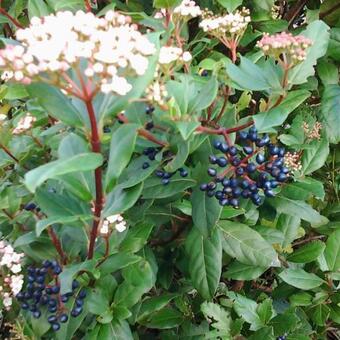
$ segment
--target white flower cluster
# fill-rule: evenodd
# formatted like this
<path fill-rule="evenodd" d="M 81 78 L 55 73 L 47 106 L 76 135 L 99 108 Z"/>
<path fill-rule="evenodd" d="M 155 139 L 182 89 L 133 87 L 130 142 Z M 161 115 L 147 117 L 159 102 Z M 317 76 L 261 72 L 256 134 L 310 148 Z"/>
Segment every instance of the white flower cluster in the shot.
<path fill-rule="evenodd" d="M 311 128 L 307 122 L 303 122 L 303 127 L 302 125 L 305 134 L 307 137 L 309 139 L 314 140 L 312 139 L 320 140 L 321 136 L 322 125 L 320 122 L 316 122 Z"/>
<path fill-rule="evenodd" d="M 286 152 L 284 158 L 284 165 L 293 171 L 298 171 L 302 169 L 302 165 L 300 159 L 301 158 L 299 154 L 296 152 L 290 153 L 292 152 Z"/>
<path fill-rule="evenodd" d="M 104 220 L 101 227 L 100 232 L 102 235 L 106 235 L 109 234 L 110 226 L 112 226 L 114 224 L 115 229 L 119 232 L 122 232 L 126 230 L 126 222 L 122 216 L 118 214 L 107 217 L 105 220 Z"/>
<path fill-rule="evenodd" d="M 199 16 L 203 13 L 202 12 L 199 6 L 196 5 L 195 1 L 189 0 L 183 0 L 179 6 L 175 7 L 173 11 L 174 15 L 179 15 L 182 17 L 183 17 L 188 20 L 195 17 Z"/>
<path fill-rule="evenodd" d="M 162 84 L 157 80 L 156 80 L 150 84 L 146 89 L 146 97 L 149 102 L 156 103 L 161 106 L 165 104 L 166 97 L 168 96 L 168 93 L 166 89 L 164 84 Z"/>
<path fill-rule="evenodd" d="M 190 62 L 192 59 L 191 53 L 187 51 L 183 52 L 182 48 L 170 46 L 162 46 L 160 50 L 159 57 L 159 61 L 158 59 L 159 64 L 163 65 L 170 64 L 177 61 L 181 61 L 185 63 Z"/>
<path fill-rule="evenodd" d="M 20 118 L 20 119 L 17 125 L 13 130 L 12 133 L 16 135 L 19 134 L 23 133 L 25 131 L 30 129 L 33 125 L 36 120 L 36 117 L 33 116 L 29 113 L 27 113 L 24 117 Z"/>
<path fill-rule="evenodd" d="M 20 262 L 24 254 L 20 254 L 15 252 L 12 246 L 8 244 L 3 241 L 0 241 L 0 265 L 1 275 L 0 275 L 2 283 L 0 287 L 0 295 L 2 298 L 3 304 L 6 309 L 9 309 L 12 304 L 12 297 L 17 295 L 21 290 L 24 282 L 22 274 L 19 274 L 22 269 Z"/>
<path fill-rule="evenodd" d="M 125 72 L 133 71 L 136 75 L 143 75 L 148 67 L 148 61 L 147 57 L 155 53 L 155 46 L 143 35 L 137 30 L 137 26 L 131 23 L 131 18 L 109 10 L 103 18 L 98 18 L 94 14 L 79 11 L 75 14 L 67 11 L 41 18 L 33 17 L 28 28 L 18 30 L 16 34 L 18 40 L 22 42 L 22 46 L 14 46 L 10 45 L 0 52 L 0 68 L 13 72 L 13 78 L 17 81 L 29 83 L 42 72 L 53 72 L 55 76 L 77 65 L 81 59 L 87 59 L 87 67 L 84 74 L 90 78 L 97 75 L 100 83 L 100 90 L 105 93 L 112 92 L 120 95 L 124 95 L 131 90 L 132 86 L 127 81 L 124 76 Z"/>
<path fill-rule="evenodd" d="M 246 29 L 248 24 L 251 20 L 250 15 L 249 17 L 250 11 L 243 7 L 241 11 L 238 10 L 234 13 L 227 14 L 223 16 L 214 16 L 211 12 L 207 12 L 203 13 L 203 19 L 199 25 L 204 31 L 209 33 L 218 37 L 224 35 L 229 35 L 233 36 L 238 35 L 242 35 Z"/>

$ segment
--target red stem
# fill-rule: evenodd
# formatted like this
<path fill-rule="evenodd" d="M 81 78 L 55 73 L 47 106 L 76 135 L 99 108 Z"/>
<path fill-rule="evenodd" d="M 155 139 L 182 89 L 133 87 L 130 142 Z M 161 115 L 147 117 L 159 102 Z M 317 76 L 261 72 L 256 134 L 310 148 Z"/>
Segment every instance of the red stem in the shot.
<path fill-rule="evenodd" d="M 67 262 L 67 258 L 62 248 L 61 242 L 59 240 L 52 227 L 48 227 L 48 232 L 49 236 L 57 251 L 60 257 L 63 264 L 64 266 Z"/>
<path fill-rule="evenodd" d="M 94 253 L 95 242 L 97 237 L 100 220 L 101 213 L 103 206 L 103 198 L 102 175 L 102 168 L 98 167 L 95 171 L 95 177 L 96 197 L 94 205 L 94 216 L 92 228 L 90 236 L 90 241 L 89 245 L 87 258 L 92 260 Z M 96 153 L 101 153 L 100 139 L 99 136 L 96 118 L 93 106 L 91 99 L 87 99 L 85 103 L 88 113 L 90 119 L 91 129 L 91 139 L 92 151 Z"/>
<path fill-rule="evenodd" d="M 89 0 L 84 0 L 85 7 L 87 12 L 91 12 L 92 10 L 91 5 Z"/>
<path fill-rule="evenodd" d="M 25 28 L 20 22 L 10 15 L 7 11 L 2 8 L 0 8 L 0 14 L 1 14 L 6 17 L 18 28 L 23 29 Z"/>
<path fill-rule="evenodd" d="M 0 148 L 3 149 L 4 152 L 18 164 L 20 165 L 20 164 L 19 160 L 15 157 L 7 147 L 0 143 Z M 24 169 L 28 170 L 28 168 L 24 165 L 22 165 Z"/>

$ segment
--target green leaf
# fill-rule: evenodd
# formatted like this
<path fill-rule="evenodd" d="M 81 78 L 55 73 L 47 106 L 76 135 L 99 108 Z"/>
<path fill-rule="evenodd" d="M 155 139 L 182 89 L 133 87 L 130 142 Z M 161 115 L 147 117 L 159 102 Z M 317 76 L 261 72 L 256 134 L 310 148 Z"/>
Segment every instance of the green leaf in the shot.
<path fill-rule="evenodd" d="M 30 19 L 32 19 L 32 17 L 42 17 L 48 15 L 50 12 L 45 2 L 44 2 L 40 0 L 29 0 L 27 6 L 28 14 Z"/>
<path fill-rule="evenodd" d="M 320 304 L 313 308 L 312 313 L 312 317 L 311 317 L 315 324 L 322 327 L 325 325 L 328 318 L 330 314 L 330 309 L 327 305 L 323 304 Z"/>
<path fill-rule="evenodd" d="M 250 60 L 245 57 L 240 56 L 241 61 L 239 67 L 231 63 L 231 62 L 226 65 L 226 68 L 228 75 L 231 79 L 235 87 L 241 90 L 249 90 L 258 91 L 267 90 L 271 88 L 271 86 L 266 78 L 263 73 L 263 70 L 259 66 L 255 64 Z"/>
<path fill-rule="evenodd" d="M 282 232 L 284 236 L 284 241 L 283 241 L 281 246 L 286 247 L 293 241 L 297 238 L 298 238 L 298 234 L 301 222 L 299 217 L 295 216 L 291 216 L 286 214 L 280 214 L 278 219 L 277 222 L 276 228 Z"/>
<path fill-rule="evenodd" d="M 306 82 L 308 77 L 312 76 L 315 72 L 314 67 L 316 64 L 318 59 L 325 55 L 328 45 L 330 35 L 328 26 L 324 22 L 320 20 L 316 20 L 307 26 L 307 29 L 300 33 L 313 41 L 313 45 L 308 49 L 306 59 L 301 63 L 294 67 L 289 73 L 289 84 L 294 85 L 298 84 L 302 84 Z"/>
<path fill-rule="evenodd" d="M 139 225 L 134 226 L 130 229 L 129 230 L 127 235 L 123 241 L 120 246 L 120 251 L 126 252 L 129 253 L 134 253 L 138 251 L 143 248 L 143 247 L 146 243 L 149 237 L 154 226 L 152 224 L 148 224 L 144 223 Z"/>
<path fill-rule="evenodd" d="M 180 133 L 182 137 L 186 142 L 192 134 L 196 129 L 197 127 L 201 125 L 199 122 L 190 122 L 180 121 L 176 123 L 176 127 Z"/>
<path fill-rule="evenodd" d="M 163 309 L 162 309 L 153 313 L 147 321 L 142 323 L 144 325 L 148 328 L 153 329 L 169 329 L 174 328 L 180 325 L 183 321 L 183 315 L 178 311 L 172 308 L 168 307 Z"/>
<path fill-rule="evenodd" d="M 243 0 L 218 0 L 218 3 L 227 9 L 228 12 L 231 13 L 238 7 L 242 4 Z"/>
<path fill-rule="evenodd" d="M 125 189 L 120 186 L 116 186 L 114 190 L 107 196 L 103 212 L 103 216 L 106 217 L 116 214 L 121 213 L 133 207 L 136 202 L 140 196 L 142 192 L 143 187 L 143 183 L 139 183 L 139 184 L 133 187 Z"/>
<path fill-rule="evenodd" d="M 277 337 L 281 335 L 286 333 L 284 332 L 289 332 L 295 329 L 297 325 L 300 320 L 295 311 L 292 311 L 288 309 L 284 314 L 280 314 L 275 317 L 271 320 L 270 325 L 272 325 L 274 329 L 274 333 Z"/>
<path fill-rule="evenodd" d="M 74 216 L 54 216 L 50 218 L 39 220 L 36 225 L 36 236 L 40 236 L 43 231 L 48 227 L 51 225 L 56 224 L 72 224 L 73 222 L 77 222 L 81 221 L 85 225 L 86 221 L 91 220 L 93 217 L 90 215 L 76 215 Z"/>
<path fill-rule="evenodd" d="M 25 176 L 25 185 L 30 191 L 34 193 L 37 187 L 41 185 L 45 181 L 65 174 L 79 172 L 93 170 L 99 167 L 103 163 L 103 158 L 101 154 L 93 153 L 82 153 L 69 158 L 70 159 L 62 159 L 51 162 L 34 169 L 28 172 Z"/>
<path fill-rule="evenodd" d="M 310 143 L 308 148 L 304 151 L 301 161 L 302 163 L 302 172 L 306 175 L 310 174 L 316 170 L 322 167 L 326 161 L 327 157 L 329 153 L 329 142 L 325 139 L 321 139 L 321 141 L 315 140 Z"/>
<path fill-rule="evenodd" d="M 108 163 L 108 167 L 106 175 L 106 186 L 108 192 L 111 188 L 129 162 L 134 150 L 137 137 L 138 124 L 124 124 L 117 129 L 113 134 L 111 138 L 110 154 Z"/>
<path fill-rule="evenodd" d="M 154 0 L 153 2 L 153 6 L 156 8 L 170 8 L 176 5 L 181 1 L 177 0 Z"/>
<path fill-rule="evenodd" d="M 196 182 L 194 180 L 187 178 L 186 179 L 182 178 L 172 178 L 169 184 L 165 186 L 162 184 L 159 178 L 154 177 L 146 180 L 144 186 L 143 190 L 142 195 L 144 199 L 157 199 L 169 197 L 181 192 L 181 193 L 187 189 L 194 186 Z"/>
<path fill-rule="evenodd" d="M 262 323 L 266 325 L 276 314 L 273 308 L 272 301 L 271 299 L 266 299 L 258 305 L 257 309 L 257 313 Z"/>
<path fill-rule="evenodd" d="M 334 231 L 329 237 L 326 243 L 326 248 L 324 253 L 325 257 L 329 270 L 334 271 L 336 271 L 340 269 L 340 229 Z"/>
<path fill-rule="evenodd" d="M 136 255 L 124 253 L 117 253 L 119 254 L 114 254 L 110 256 L 99 266 L 99 270 L 100 270 L 102 276 L 106 274 L 113 273 L 132 264 L 139 262 L 142 258 Z"/>
<path fill-rule="evenodd" d="M 289 299 L 290 302 L 293 307 L 300 306 L 308 306 L 312 304 L 312 295 L 308 293 L 304 292 L 300 292 L 290 296 Z"/>
<path fill-rule="evenodd" d="M 107 339 L 114 340 L 132 340 L 134 339 L 131 332 L 128 322 L 123 320 L 113 320 L 112 323 L 106 324 L 100 325 L 102 324 L 97 324 L 94 330 L 90 332 L 87 336 L 88 336 L 87 340 Z"/>
<path fill-rule="evenodd" d="M 212 327 L 225 332 L 226 335 L 229 335 L 230 331 L 230 328 L 231 320 L 229 312 L 216 303 L 210 302 L 205 301 L 205 302 L 201 304 L 201 311 L 204 315 L 209 321 L 214 320 L 211 324 Z"/>
<path fill-rule="evenodd" d="M 265 132 L 270 131 L 270 128 L 281 125 L 287 119 L 288 115 L 292 112 L 298 107 L 310 96 L 310 92 L 305 90 L 296 90 L 288 93 L 287 97 L 284 99 L 280 105 L 266 112 L 260 113 L 253 116 L 254 121 L 257 128 L 260 132 Z"/>
<path fill-rule="evenodd" d="M 305 290 L 313 289 L 320 286 L 324 282 L 321 278 L 316 275 L 312 273 L 307 272 L 302 269 L 284 269 L 278 276 L 285 282 L 290 285 L 300 289 Z"/>
<path fill-rule="evenodd" d="M 283 213 L 300 218 L 310 223 L 315 227 L 320 226 L 327 223 L 328 219 L 320 214 L 309 205 L 302 201 L 293 200 L 283 196 L 279 195 L 267 202 L 275 207 L 278 212 Z"/>
<path fill-rule="evenodd" d="M 234 261 L 232 264 L 228 265 L 228 271 L 223 274 L 223 278 L 224 277 L 235 280 L 253 280 L 257 278 L 263 274 L 267 269 L 267 267 L 262 267 L 244 264 L 237 261 Z"/>
<path fill-rule="evenodd" d="M 205 300 L 209 300 L 213 297 L 218 285 L 220 279 L 222 263 L 222 246 L 219 232 L 215 229 L 211 234 L 211 238 L 204 238 L 194 227 L 188 234 L 185 245 L 189 261 L 189 270 L 192 283 Z"/>
<path fill-rule="evenodd" d="M 31 97 L 36 99 L 38 103 L 42 108 L 46 110 L 48 114 L 57 119 L 63 122 L 68 125 L 75 126 L 82 126 L 84 125 L 82 117 L 79 112 L 71 102 L 69 98 L 62 93 L 61 91 L 54 87 L 44 83 L 33 83 L 26 87 L 27 91 Z"/>
<path fill-rule="evenodd" d="M 217 222 L 220 216 L 222 209 L 217 200 L 211 199 L 203 192 L 197 187 L 195 187 L 191 196 L 192 212 L 192 216 L 194 227 L 198 229 L 203 235 L 208 236 L 210 232 Z"/>
<path fill-rule="evenodd" d="M 257 312 L 257 310 L 258 306 L 256 302 L 239 294 L 237 294 L 233 292 L 228 292 L 227 294 L 229 298 L 233 299 L 233 307 L 236 313 L 241 317 L 248 323 L 251 324 L 250 329 L 251 330 L 255 331 L 259 329 L 264 326 L 264 324 Z"/>
<path fill-rule="evenodd" d="M 302 263 L 307 263 L 311 262 L 315 260 L 321 255 L 325 248 L 325 244 L 323 242 L 319 241 L 316 241 L 309 243 L 299 248 L 293 253 L 288 256 L 287 260 L 291 262 Z"/>
<path fill-rule="evenodd" d="M 330 143 L 335 143 L 335 144 L 340 142 L 340 86 L 336 85 L 326 85 L 324 91 L 322 95 L 321 110 L 321 116 L 322 122 L 326 132 L 327 137 Z"/>
<path fill-rule="evenodd" d="M 319 60 L 317 66 L 317 71 L 320 78 L 324 86 L 331 85 L 337 85 L 338 83 L 338 69 L 336 65 L 330 62 L 323 58 L 323 59 Z"/>
<path fill-rule="evenodd" d="M 272 246 L 263 239 L 261 235 L 254 230 L 248 227 L 247 225 L 235 222 L 227 221 L 221 221 L 217 224 L 224 234 L 223 249 L 231 256 L 236 258 L 239 262 L 250 265 L 263 267 L 276 266 L 281 266 L 277 255 Z"/>
<path fill-rule="evenodd" d="M 325 196 L 325 192 L 324 190 L 323 183 L 315 179 L 306 177 L 307 178 L 298 179 L 297 182 L 290 183 L 286 185 L 282 188 L 281 193 L 284 196 L 294 200 L 306 200 L 310 198 L 314 195 L 317 199 L 323 200 Z"/>

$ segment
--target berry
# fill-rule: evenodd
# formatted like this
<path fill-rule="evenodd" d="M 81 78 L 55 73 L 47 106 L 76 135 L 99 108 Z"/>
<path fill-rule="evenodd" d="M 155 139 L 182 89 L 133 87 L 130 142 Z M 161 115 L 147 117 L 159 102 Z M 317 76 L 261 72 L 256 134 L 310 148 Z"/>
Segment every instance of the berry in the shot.
<path fill-rule="evenodd" d="M 221 200 L 223 196 L 223 192 L 221 191 L 216 191 L 215 196 L 216 198 L 220 200 L 220 198 Z"/>
<path fill-rule="evenodd" d="M 39 283 L 44 283 L 45 279 L 45 276 L 39 276 L 36 278 L 36 282 Z"/>
<path fill-rule="evenodd" d="M 284 157 L 285 153 L 285 149 L 283 148 L 279 148 L 279 150 L 278 154 L 280 157 Z"/>
<path fill-rule="evenodd" d="M 240 131 L 238 134 L 239 138 L 242 140 L 246 140 L 247 138 L 247 132 L 245 131 Z"/>
<path fill-rule="evenodd" d="M 207 170 L 209 176 L 213 177 L 216 176 L 217 172 L 216 169 L 212 168 L 208 168 L 208 172 Z"/>
<path fill-rule="evenodd" d="M 164 172 L 161 170 L 156 170 L 155 173 L 156 176 L 162 178 L 164 176 Z"/>
<path fill-rule="evenodd" d="M 243 190 L 241 194 L 242 197 L 245 198 L 249 198 L 250 194 L 250 192 L 247 188 L 246 190 Z"/>
<path fill-rule="evenodd" d="M 223 193 L 228 194 L 232 193 L 232 188 L 230 187 L 226 187 L 223 189 Z"/>
<path fill-rule="evenodd" d="M 231 179 L 230 180 L 230 187 L 234 188 L 238 186 L 238 180 L 234 178 L 233 178 Z"/>
<path fill-rule="evenodd" d="M 209 182 L 208 187 L 209 190 L 214 190 L 216 187 L 216 183 L 214 182 Z"/>
<path fill-rule="evenodd" d="M 276 188 L 277 187 L 279 183 L 277 181 L 273 180 L 270 181 L 271 187 L 272 188 Z"/>
<path fill-rule="evenodd" d="M 288 174 L 289 173 L 289 169 L 286 167 L 282 167 L 281 171 L 285 174 Z"/>
<path fill-rule="evenodd" d="M 273 191 L 271 190 L 265 190 L 264 193 L 266 197 L 274 197 L 275 195 Z"/>
<path fill-rule="evenodd" d="M 62 323 L 66 323 L 68 320 L 68 315 L 66 314 L 61 314 L 59 318 L 60 322 Z"/>
<path fill-rule="evenodd" d="M 213 147 L 218 150 L 220 149 L 221 143 L 220 141 L 216 140 L 214 140 L 213 143 Z"/>
<path fill-rule="evenodd" d="M 146 169 L 151 165 L 147 162 L 144 162 L 142 166 L 142 169 Z"/>
<path fill-rule="evenodd" d="M 256 141 L 258 137 L 256 132 L 254 133 L 248 133 L 248 139 L 254 142 Z"/>
<path fill-rule="evenodd" d="M 232 198 L 229 203 L 230 203 L 230 205 L 234 207 L 238 207 L 239 203 L 239 200 L 235 198 Z"/>
<path fill-rule="evenodd" d="M 220 199 L 219 204 L 222 206 L 227 206 L 229 204 L 229 200 L 226 198 L 221 200 Z"/>
<path fill-rule="evenodd" d="M 225 157 L 221 157 L 217 159 L 217 164 L 221 167 L 225 167 L 227 164 L 227 159 Z"/>
<path fill-rule="evenodd" d="M 40 304 L 42 305 L 46 305 L 48 303 L 49 299 L 50 298 L 46 295 L 44 295 L 41 297 Z"/>
<path fill-rule="evenodd" d="M 252 154 L 253 150 L 253 148 L 249 146 L 244 146 L 243 149 L 244 152 L 248 155 Z"/>
<path fill-rule="evenodd" d="M 77 298 L 75 301 L 76 306 L 78 307 L 82 307 L 84 303 L 84 300 Z"/>
<path fill-rule="evenodd" d="M 203 182 L 200 186 L 200 190 L 202 191 L 206 191 L 208 187 L 208 184 L 204 183 Z"/>
<path fill-rule="evenodd" d="M 167 172 L 164 172 L 163 178 L 168 179 L 170 179 L 172 176 L 172 174 Z"/>
<path fill-rule="evenodd" d="M 265 166 L 265 167 L 267 170 L 271 170 L 273 168 L 273 164 L 271 163 L 267 163 Z"/>
<path fill-rule="evenodd" d="M 28 282 L 32 282 L 31 283 L 35 282 L 35 277 L 31 275 L 30 274 L 27 278 Z"/>
<path fill-rule="evenodd" d="M 49 312 L 53 313 L 57 311 L 57 306 L 52 306 L 54 307 L 50 306 L 49 305 L 48 310 Z"/>
<path fill-rule="evenodd" d="M 256 157 L 256 161 L 258 164 L 262 164 L 265 160 L 265 158 L 263 154 L 257 154 Z"/>
<path fill-rule="evenodd" d="M 32 305 L 30 305 L 29 308 L 30 311 L 33 312 L 37 310 L 37 306 L 34 304 Z"/>
<path fill-rule="evenodd" d="M 279 176 L 279 175 L 281 172 L 279 168 L 274 167 L 271 172 L 272 176 L 275 177 Z"/>
<path fill-rule="evenodd" d="M 279 149 L 278 147 L 274 145 L 270 145 L 269 150 L 270 155 L 277 155 L 279 153 Z"/>
<path fill-rule="evenodd" d="M 47 320 L 49 323 L 53 323 L 57 321 L 57 317 L 54 315 L 50 315 L 47 319 Z"/>
<path fill-rule="evenodd" d="M 251 183 L 253 184 L 250 184 L 249 189 L 251 192 L 257 192 L 257 185 L 255 183 Z"/>
<path fill-rule="evenodd" d="M 49 268 L 51 266 L 51 262 L 49 260 L 45 260 L 45 262 L 44 260 L 42 264 L 44 268 Z"/>
<path fill-rule="evenodd" d="M 108 126 L 104 126 L 103 131 L 105 133 L 110 133 L 111 131 L 111 130 Z"/>
<path fill-rule="evenodd" d="M 155 108 L 152 106 L 147 106 L 145 110 L 146 115 L 147 114 L 150 114 L 154 112 Z"/>
<path fill-rule="evenodd" d="M 202 77 L 206 77 L 210 74 L 209 73 L 207 70 L 203 69 L 200 73 L 200 74 Z"/>
<path fill-rule="evenodd" d="M 248 173 L 252 173 L 256 171 L 256 165 L 253 163 L 249 163 L 248 165 L 247 163 L 246 170 Z"/>
<path fill-rule="evenodd" d="M 147 130 L 151 130 L 154 126 L 154 123 L 151 121 L 149 122 L 145 125 L 145 129 Z"/>
<path fill-rule="evenodd" d="M 180 176 L 183 177 L 187 177 L 188 175 L 188 171 L 185 169 L 181 168 L 180 170 L 179 168 L 180 174 Z"/>
<path fill-rule="evenodd" d="M 235 188 L 234 188 L 232 192 L 233 192 L 233 196 L 236 198 L 238 198 L 241 194 L 242 191 L 241 188 L 237 187 Z"/>
<path fill-rule="evenodd" d="M 19 292 L 16 296 L 16 299 L 20 301 L 23 301 L 24 299 L 24 293 L 23 292 Z"/>
<path fill-rule="evenodd" d="M 148 159 L 151 161 L 155 160 L 156 153 L 151 153 L 148 155 Z"/>
<path fill-rule="evenodd" d="M 224 178 L 222 182 L 222 185 L 225 187 L 229 186 L 230 182 L 230 180 L 226 178 Z"/>
<path fill-rule="evenodd" d="M 60 290 L 59 286 L 55 285 L 56 286 L 51 287 L 53 295 L 54 294 L 58 294 Z"/>
<path fill-rule="evenodd" d="M 244 169 L 241 167 L 236 168 L 236 171 L 235 171 L 237 175 L 241 176 L 242 175 L 244 174 Z"/>
<path fill-rule="evenodd" d="M 207 191 L 207 196 L 209 197 L 213 197 L 215 195 L 215 191 L 211 190 Z"/>
<path fill-rule="evenodd" d="M 31 211 L 35 209 L 37 208 L 35 207 L 37 207 L 35 203 L 29 203 L 25 205 L 24 208 L 26 211 Z"/>
<path fill-rule="evenodd" d="M 210 155 L 209 158 L 209 162 L 212 164 L 216 164 L 217 160 L 217 157 L 214 155 Z"/>
<path fill-rule="evenodd" d="M 50 299 L 48 303 L 49 306 L 52 307 L 57 306 L 57 301 L 54 299 Z"/>
<path fill-rule="evenodd" d="M 63 271 L 62 270 L 60 266 L 58 265 L 59 266 L 55 266 L 53 270 L 54 274 L 58 275 L 59 274 Z"/>
<path fill-rule="evenodd" d="M 243 180 L 241 184 L 242 188 L 244 188 L 245 189 L 249 187 L 249 182 L 246 180 L 244 180 L 244 182 Z"/>
<path fill-rule="evenodd" d="M 61 297 L 61 301 L 64 303 L 66 303 L 69 299 L 70 298 L 66 295 L 62 295 Z"/>
<path fill-rule="evenodd" d="M 229 149 L 228 153 L 232 156 L 235 156 L 237 153 L 237 148 L 235 146 L 231 146 Z"/>
<path fill-rule="evenodd" d="M 233 166 L 237 166 L 240 165 L 241 161 L 239 158 L 235 157 L 236 158 L 233 158 L 231 162 Z"/>
<path fill-rule="evenodd" d="M 162 184 L 164 185 L 168 185 L 170 182 L 171 181 L 167 178 L 163 178 L 161 181 Z"/>
<path fill-rule="evenodd" d="M 21 307 L 23 310 L 28 310 L 29 309 L 29 305 L 27 303 L 23 303 L 22 302 Z"/>
<path fill-rule="evenodd" d="M 271 182 L 269 181 L 267 181 L 263 183 L 263 188 L 268 190 L 271 189 Z"/>
<path fill-rule="evenodd" d="M 71 312 L 72 317 L 76 317 L 79 316 L 82 312 L 82 307 L 74 307 Z"/>
<path fill-rule="evenodd" d="M 41 314 L 41 311 L 37 310 L 32 313 L 33 317 L 37 319 L 40 318 Z"/>
<path fill-rule="evenodd" d="M 78 297 L 78 298 L 83 299 L 86 297 L 86 291 L 83 289 L 79 292 Z"/>
<path fill-rule="evenodd" d="M 280 182 L 284 182 L 287 178 L 286 173 L 285 175 L 282 171 L 277 177 L 277 181 Z"/>
<path fill-rule="evenodd" d="M 58 331 L 60 328 L 60 324 L 58 323 L 54 323 L 52 324 L 52 328 L 54 331 Z"/>
<path fill-rule="evenodd" d="M 230 150 L 227 145 L 226 143 L 221 143 L 220 148 L 219 146 L 219 150 L 222 152 L 225 153 L 229 150 L 228 149 Z"/>
<path fill-rule="evenodd" d="M 257 133 L 257 130 L 255 126 L 253 126 L 249 128 L 249 132 L 252 133 Z"/>

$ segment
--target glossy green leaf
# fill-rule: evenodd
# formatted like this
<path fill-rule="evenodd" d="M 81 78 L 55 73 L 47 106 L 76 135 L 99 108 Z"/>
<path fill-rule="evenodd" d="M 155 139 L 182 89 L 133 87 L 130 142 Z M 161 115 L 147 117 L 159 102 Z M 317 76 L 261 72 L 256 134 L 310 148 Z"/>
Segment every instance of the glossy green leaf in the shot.
<path fill-rule="evenodd" d="M 145 245 L 152 230 L 154 226 L 151 224 L 142 224 L 134 226 L 128 231 L 128 233 L 126 237 L 122 242 L 120 245 L 120 251 L 126 252 L 129 253 L 134 253 L 140 250 Z"/>
<path fill-rule="evenodd" d="M 331 271 L 336 271 L 340 269 L 340 229 L 334 231 L 329 237 L 326 243 L 326 248 L 324 253 L 326 261 L 328 266 Z"/>
<path fill-rule="evenodd" d="M 153 2 L 153 6 L 156 8 L 168 8 L 172 7 L 176 5 L 181 1 L 178 0 L 154 0 Z"/>
<path fill-rule="evenodd" d="M 304 151 L 301 161 L 302 163 L 302 170 L 305 175 L 310 174 L 316 170 L 322 167 L 326 161 L 327 157 L 329 153 L 329 144 L 327 140 L 321 138 L 321 141 L 316 140 L 311 142 L 309 148 Z"/>
<path fill-rule="evenodd" d="M 306 244 L 299 248 L 298 249 L 288 256 L 287 260 L 291 262 L 304 263 L 306 263 L 311 262 L 315 260 L 321 255 L 325 248 L 325 244 L 323 242 L 319 241 L 313 241 L 313 242 Z"/>
<path fill-rule="evenodd" d="M 263 267 L 276 266 L 281 266 L 277 255 L 272 246 L 263 239 L 261 235 L 254 230 L 248 227 L 247 225 L 235 222 L 227 221 L 219 221 L 218 226 L 222 231 L 224 235 L 223 248 L 229 255 L 236 258 L 239 262 L 250 265 Z"/>
<path fill-rule="evenodd" d="M 38 0 L 29 0 L 27 5 L 28 13 L 30 19 L 33 17 L 42 17 L 48 15 L 50 11 L 49 10 L 45 2 Z"/>
<path fill-rule="evenodd" d="M 226 8 L 229 13 L 233 12 L 234 10 L 242 4 L 243 0 L 218 0 L 218 3 L 222 5 L 222 6 Z"/>
<path fill-rule="evenodd" d="M 177 327 L 183 322 L 183 314 L 178 311 L 172 308 L 168 307 L 165 308 L 160 310 L 153 313 L 147 321 L 148 322 L 142 322 L 142 324 L 149 328 L 154 329 L 169 329 Z"/>
<path fill-rule="evenodd" d="M 320 286 L 320 285 L 325 282 L 318 276 L 312 273 L 309 273 L 302 269 L 284 269 L 279 275 L 279 276 L 282 280 L 290 285 L 300 289 L 305 290 L 313 289 Z"/>
<path fill-rule="evenodd" d="M 102 164 L 103 158 L 101 154 L 93 153 L 83 153 L 74 156 L 67 159 L 62 159 L 51 162 L 34 169 L 28 172 L 25 176 L 25 185 L 31 192 L 35 192 L 36 188 L 42 184 L 46 180 L 70 173 L 94 170 Z"/>
<path fill-rule="evenodd" d="M 229 312 L 216 303 L 206 301 L 206 302 L 202 303 L 201 308 L 201 310 L 204 315 L 209 321 L 213 320 L 212 324 L 211 325 L 212 327 L 217 329 L 226 333 L 225 335 L 229 335 L 230 334 L 230 330 L 231 320 Z"/>
<path fill-rule="evenodd" d="M 322 82 L 325 86 L 330 85 L 337 85 L 338 83 L 338 74 L 337 76 L 338 69 L 336 65 L 330 62 L 323 58 L 323 59 L 318 62 L 317 66 L 317 70 L 318 74 L 321 79 Z"/>
<path fill-rule="evenodd" d="M 189 270 L 192 283 L 205 300 L 209 300 L 213 297 L 218 285 L 220 279 L 222 263 L 222 247 L 220 235 L 217 229 L 213 231 L 210 238 L 204 238 L 194 227 L 187 236 L 185 245 L 189 261 Z"/>
<path fill-rule="evenodd" d="M 324 188 L 322 182 L 312 178 L 307 177 L 302 179 L 298 179 L 296 182 L 290 183 L 283 187 L 281 191 L 282 195 L 291 199 L 296 200 L 306 200 L 314 196 L 319 199 L 324 199 L 325 195 Z"/>
<path fill-rule="evenodd" d="M 110 154 L 108 162 L 108 167 L 106 175 L 106 186 L 108 190 L 111 188 L 129 162 L 131 157 L 134 150 L 137 137 L 137 133 L 138 125 L 134 124 L 124 124 L 117 129 L 113 134 L 111 138 Z"/>
<path fill-rule="evenodd" d="M 237 261 L 232 262 L 229 266 L 228 264 L 228 270 L 223 274 L 223 278 L 224 277 L 235 280 L 253 280 L 257 278 L 263 274 L 267 269 L 267 267 L 262 267 L 244 264 Z"/>

